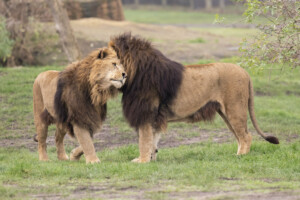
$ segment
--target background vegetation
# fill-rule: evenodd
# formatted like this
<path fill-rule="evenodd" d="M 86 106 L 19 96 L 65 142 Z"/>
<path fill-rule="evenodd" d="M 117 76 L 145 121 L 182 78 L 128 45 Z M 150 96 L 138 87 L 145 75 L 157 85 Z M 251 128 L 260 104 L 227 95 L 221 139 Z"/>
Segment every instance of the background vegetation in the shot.
<path fill-rule="evenodd" d="M 236 156 L 237 144 L 233 135 L 227 129 L 221 118 L 217 117 L 213 123 L 198 123 L 194 124 L 174 123 L 169 125 L 168 133 L 163 136 L 157 162 L 139 165 L 129 161 L 138 156 L 137 138 L 134 130 L 129 127 L 122 114 L 120 95 L 108 103 L 108 117 L 101 132 L 111 136 L 105 141 L 109 146 L 103 150 L 103 138 L 95 136 L 95 143 L 102 144 L 97 146 L 97 153 L 102 162 L 98 165 L 86 165 L 84 158 L 77 162 L 66 162 L 58 161 L 53 141 L 55 126 L 50 126 L 48 145 L 48 151 L 51 161 L 45 163 L 38 161 L 37 144 L 31 139 L 35 133 L 33 121 L 32 102 L 32 85 L 35 78 L 39 73 L 48 70 L 63 70 L 63 66 L 22 67 L 12 68 L 0 68 L 0 199 L 29 199 L 56 198 L 73 199 L 77 198 L 88 199 L 102 198 L 107 199 L 115 198 L 124 199 L 184 199 L 188 198 L 225 199 L 242 199 L 267 198 L 297 199 L 300 194 L 300 138 L 300 79 L 300 68 L 295 68 L 291 70 L 286 66 L 282 68 L 282 64 L 266 64 L 263 71 L 258 73 L 248 70 L 253 80 L 255 92 L 255 112 L 260 126 L 264 132 L 277 136 L 280 141 L 280 145 L 273 145 L 264 141 L 256 134 L 249 120 L 248 127 L 254 137 L 250 154 L 243 156 Z M 225 16 L 230 22 L 227 27 L 214 27 L 198 25 L 212 23 L 214 19 L 214 14 L 188 13 L 184 11 L 170 11 L 158 10 L 154 13 L 147 9 L 142 11 L 126 8 L 125 13 L 127 20 L 144 23 L 167 24 L 179 25 L 189 23 L 194 25 L 187 28 L 200 33 L 205 33 L 216 36 L 224 40 L 232 41 L 244 37 L 248 34 L 255 35 L 260 30 L 254 29 L 232 27 L 236 19 L 234 15 Z M 189 40 L 180 41 L 177 43 L 189 43 L 200 45 L 207 43 L 207 40 L 200 37 Z M 241 62 L 240 57 L 224 58 L 218 61 L 237 63 Z M 66 147 L 68 154 L 77 144 L 66 138 Z M 201 59 L 198 63 L 214 62 L 215 60 Z M 180 16 L 180 20 L 175 20 L 175 16 Z M 258 23 L 264 20 L 258 18 Z M 140 17 L 142 12 L 145 17 Z"/>

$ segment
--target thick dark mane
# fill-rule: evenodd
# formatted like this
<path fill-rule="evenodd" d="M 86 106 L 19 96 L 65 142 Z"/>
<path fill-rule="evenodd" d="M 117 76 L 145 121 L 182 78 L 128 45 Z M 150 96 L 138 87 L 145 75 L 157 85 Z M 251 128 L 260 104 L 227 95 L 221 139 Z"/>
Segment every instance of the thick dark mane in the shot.
<path fill-rule="evenodd" d="M 89 67 L 79 67 L 79 63 L 75 63 L 68 67 L 63 71 L 59 74 L 59 78 L 57 86 L 57 89 L 54 100 L 54 107 L 57 117 L 59 123 L 66 124 L 69 129 L 70 134 L 73 134 L 72 125 L 70 125 L 74 123 L 85 129 L 90 131 L 91 134 L 101 125 L 100 122 L 105 120 L 107 109 L 105 104 L 101 105 L 97 108 L 93 105 L 90 97 L 91 93 L 91 88 L 89 84 L 88 79 L 90 71 Z"/>
<path fill-rule="evenodd" d="M 131 126 L 136 127 L 136 128 L 146 123 L 152 123 L 155 127 L 160 128 L 165 124 L 168 106 L 176 96 L 178 90 L 182 80 L 182 75 L 184 68 L 182 65 L 165 57 L 160 51 L 152 47 L 150 42 L 140 38 L 132 36 L 130 33 L 126 33 L 111 39 L 110 46 L 114 48 L 126 70 L 128 77 L 126 83 L 122 89 L 123 94 L 122 101 L 124 114 Z"/>

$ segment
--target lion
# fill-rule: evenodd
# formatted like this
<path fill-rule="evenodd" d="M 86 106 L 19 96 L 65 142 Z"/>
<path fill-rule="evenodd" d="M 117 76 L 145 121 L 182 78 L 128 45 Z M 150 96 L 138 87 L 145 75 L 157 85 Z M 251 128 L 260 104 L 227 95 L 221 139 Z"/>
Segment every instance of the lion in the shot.
<path fill-rule="evenodd" d="M 129 124 L 138 131 L 139 139 L 139 157 L 133 160 L 133 162 L 144 163 L 152 160 L 156 160 L 156 155 L 158 151 L 158 144 L 161 132 L 165 132 L 167 127 L 167 122 L 190 122 L 209 121 L 213 120 L 216 113 L 220 115 L 237 139 L 238 145 L 237 155 L 246 154 L 250 151 L 252 137 L 247 128 L 247 113 L 249 112 L 252 123 L 257 132 L 266 140 L 274 144 L 279 144 L 278 138 L 271 136 L 267 136 L 259 129 L 254 112 L 254 106 L 253 87 L 249 74 L 242 68 L 234 64 L 224 63 L 218 63 L 184 66 L 167 58 L 158 50 L 152 47 L 151 43 L 144 39 L 134 36 L 129 33 L 125 33 L 118 36 L 112 37 L 108 45 L 115 50 L 123 65 L 128 76 L 125 84 L 121 89 L 123 94 L 122 99 L 123 113 Z"/>
<path fill-rule="evenodd" d="M 73 150 L 70 157 L 71 160 L 78 160 L 83 153 L 85 154 L 86 163 L 98 163 L 100 161 L 96 154 L 92 140 L 93 134 L 100 129 L 102 123 L 105 119 L 107 110 L 106 104 L 107 100 L 117 95 L 118 91 L 124 84 L 127 76 L 123 66 L 117 56 L 115 51 L 110 48 L 103 48 L 93 52 L 85 58 L 80 61 L 72 63 L 62 71 L 46 71 L 38 75 L 33 84 L 33 97 L 34 119 L 37 135 L 39 160 L 44 161 L 48 161 L 48 156 L 46 150 L 46 141 L 49 124 L 56 124 L 55 140 L 57 151 L 57 156 L 59 160 L 67 160 L 69 159 L 65 151 L 63 141 L 64 137 L 67 133 L 78 140 L 80 146 Z"/>

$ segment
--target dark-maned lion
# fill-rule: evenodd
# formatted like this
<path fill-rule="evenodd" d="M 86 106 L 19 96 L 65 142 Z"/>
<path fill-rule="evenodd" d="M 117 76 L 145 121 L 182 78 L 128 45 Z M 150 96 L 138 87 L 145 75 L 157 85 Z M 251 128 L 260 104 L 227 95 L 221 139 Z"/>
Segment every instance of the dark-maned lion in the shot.
<path fill-rule="evenodd" d="M 132 161 L 141 163 L 156 159 L 157 145 L 160 138 L 160 132 L 166 130 L 167 122 L 174 122 L 178 121 L 195 122 L 203 120 L 212 120 L 217 112 L 224 120 L 229 128 L 234 134 L 238 142 L 238 155 L 249 153 L 252 139 L 251 135 L 247 130 L 247 112 L 249 111 L 252 122 L 256 130 L 263 138 L 272 143 L 279 144 L 278 138 L 271 136 L 266 136 L 258 127 L 254 113 L 253 96 L 253 87 L 248 73 L 240 67 L 234 64 L 220 63 L 184 66 L 167 58 L 147 41 L 129 34 L 122 34 L 111 39 L 109 46 L 115 49 L 127 73 L 128 77 L 125 84 L 121 89 L 123 93 L 122 101 L 124 114 L 130 125 L 138 130 L 139 136 L 139 146 L 140 156 Z"/>
<path fill-rule="evenodd" d="M 84 151 L 86 163 L 95 163 L 100 161 L 96 155 L 92 139 L 93 133 L 99 129 L 106 116 L 106 103 L 109 98 L 116 96 L 118 89 L 122 87 L 126 79 L 126 74 L 114 50 L 108 48 L 104 48 L 93 52 L 83 60 L 70 64 L 66 69 L 61 72 L 55 71 L 47 71 L 39 74 L 34 83 L 33 88 L 34 120 L 36 128 L 38 144 L 39 159 L 44 161 L 48 159 L 46 148 L 46 142 L 48 127 L 50 124 L 55 123 L 56 127 L 55 139 L 58 159 L 63 160 L 68 160 L 63 143 L 64 136 L 67 132 L 72 136 L 76 136 L 80 146 L 72 151 L 71 156 L 71 160 L 78 160 Z"/>

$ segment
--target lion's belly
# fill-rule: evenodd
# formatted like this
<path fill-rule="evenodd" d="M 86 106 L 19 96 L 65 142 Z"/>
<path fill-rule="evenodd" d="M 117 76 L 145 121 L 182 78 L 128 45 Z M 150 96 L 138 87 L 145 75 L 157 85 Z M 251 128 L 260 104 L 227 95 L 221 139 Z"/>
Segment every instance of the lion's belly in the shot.
<path fill-rule="evenodd" d="M 216 71 L 212 71 L 207 75 L 204 76 L 202 71 L 201 74 L 193 69 L 191 70 L 186 70 L 184 74 L 182 83 L 176 97 L 170 107 L 174 115 L 170 120 L 175 119 L 180 119 L 185 118 L 195 113 L 208 102 L 219 102 L 221 98 L 220 96 L 219 77 Z"/>
<path fill-rule="evenodd" d="M 242 97 L 248 98 L 249 94 L 249 81 L 250 79 L 248 73 L 243 69 L 237 65 L 225 63 L 213 63 L 215 64 L 204 65 L 200 65 L 186 68 L 183 75 L 183 80 L 176 97 L 171 105 L 169 106 L 174 114 L 174 118 L 183 119 L 197 113 L 204 106 L 210 103 L 209 105 L 216 105 L 213 103 L 219 103 L 219 106 L 214 107 L 224 110 L 226 105 L 239 100 Z"/>

